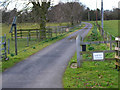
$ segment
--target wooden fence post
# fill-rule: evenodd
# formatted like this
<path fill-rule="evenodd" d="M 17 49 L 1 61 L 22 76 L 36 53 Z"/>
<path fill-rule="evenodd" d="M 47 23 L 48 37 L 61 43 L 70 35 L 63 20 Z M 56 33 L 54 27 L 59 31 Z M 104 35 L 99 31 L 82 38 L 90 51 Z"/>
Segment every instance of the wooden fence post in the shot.
<path fill-rule="evenodd" d="M 107 40 L 107 32 L 105 32 L 105 40 Z"/>
<path fill-rule="evenodd" d="M 14 27 L 15 29 L 15 53 L 17 56 L 17 34 L 16 23 Z"/>
<path fill-rule="evenodd" d="M 65 32 L 65 28 L 63 28 L 63 35 Z"/>
<path fill-rule="evenodd" d="M 6 34 L 4 34 L 4 38 L 5 38 L 4 42 L 5 42 L 4 47 L 5 49 L 4 48 L 5 56 L 5 60 L 7 57 L 7 53 L 6 42 Z"/>
<path fill-rule="evenodd" d="M 112 50 L 112 43 L 110 43 L 110 50 Z M 110 42 L 112 40 L 112 36 L 110 34 Z"/>
<path fill-rule="evenodd" d="M 105 33 L 103 29 L 102 32 L 103 30 L 102 35 L 104 40 L 105 38 L 104 32 Z"/>
<path fill-rule="evenodd" d="M 60 35 L 62 35 L 62 28 L 60 26 Z"/>
<path fill-rule="evenodd" d="M 40 29 L 38 35 L 39 41 L 40 43 Z"/>
<path fill-rule="evenodd" d="M 53 33 L 52 29 L 50 29 L 51 37 L 51 39 L 53 35 L 51 34 Z"/>
<path fill-rule="evenodd" d="M 116 70 L 117 68 L 119 72 L 120 70 L 120 38 L 118 37 L 115 38 L 115 39 L 117 43 L 117 47 L 115 47 L 116 53 L 115 57 L 116 59 Z"/>
<path fill-rule="evenodd" d="M 81 67 L 82 63 L 82 56 L 80 52 L 82 51 L 80 44 L 81 45 L 82 38 L 79 34 L 76 39 L 76 44 L 77 56 L 77 67 Z"/>
<path fill-rule="evenodd" d="M 60 27 L 58 25 L 59 34 L 60 36 Z"/>
<path fill-rule="evenodd" d="M 21 39 L 22 37 L 22 30 L 20 31 L 21 33 Z"/>
<path fill-rule="evenodd" d="M 30 30 L 29 31 L 29 41 L 31 39 Z"/>
<path fill-rule="evenodd" d="M 56 38 L 57 36 L 57 28 L 55 28 L 56 32 Z"/>
<path fill-rule="evenodd" d="M 64 32 L 63 26 L 62 29 L 62 36 Z"/>
<path fill-rule="evenodd" d="M 38 40 L 38 30 L 36 30 L 36 37 Z"/>
<path fill-rule="evenodd" d="M 10 54 L 10 39 L 8 39 L 8 54 Z"/>
<path fill-rule="evenodd" d="M 27 35 L 27 47 L 29 47 L 29 37 Z"/>

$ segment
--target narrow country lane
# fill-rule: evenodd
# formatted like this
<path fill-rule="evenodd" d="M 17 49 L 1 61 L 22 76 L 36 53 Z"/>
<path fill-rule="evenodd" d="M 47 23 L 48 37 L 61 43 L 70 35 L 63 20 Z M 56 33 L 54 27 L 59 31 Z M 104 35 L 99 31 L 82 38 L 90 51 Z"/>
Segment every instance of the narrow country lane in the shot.
<path fill-rule="evenodd" d="M 25 60 L 17 64 L 13 67 L 4 72 L 3 71 L 2 80 L 2 84 L 3 88 L 63 88 L 62 83 L 62 79 L 65 69 L 67 66 L 69 61 L 74 54 L 76 50 L 76 40 L 74 39 L 69 39 L 69 38 L 78 34 L 82 34 L 80 35 L 84 38 L 87 35 L 89 31 L 92 27 L 93 26 L 89 23 L 87 23 L 83 22 L 87 25 L 84 28 L 76 32 L 61 40 L 47 47 L 35 54 L 31 56 Z"/>

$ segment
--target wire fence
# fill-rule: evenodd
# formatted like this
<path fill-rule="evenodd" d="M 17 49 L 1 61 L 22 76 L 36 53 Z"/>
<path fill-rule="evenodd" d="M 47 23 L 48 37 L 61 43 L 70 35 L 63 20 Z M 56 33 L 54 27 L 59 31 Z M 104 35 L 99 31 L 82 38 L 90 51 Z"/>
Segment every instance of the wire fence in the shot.
<path fill-rule="evenodd" d="M 29 50 L 29 47 L 35 48 L 35 45 L 40 43 L 41 42 L 48 42 L 49 40 L 53 40 L 65 35 L 70 32 L 72 32 L 81 26 L 81 24 L 71 27 L 65 26 L 52 26 L 46 27 L 45 35 L 46 35 L 44 39 L 41 39 L 40 33 L 42 32 L 41 30 L 37 29 L 21 29 L 17 30 L 17 46 L 18 54 L 21 52 L 23 52 L 27 50 L 28 48 Z M 3 50 L 2 55 L 5 51 L 6 55 L 6 59 L 7 58 L 7 54 L 11 54 L 9 55 L 14 56 L 15 54 L 15 33 L 13 33 L 15 32 L 11 33 L 11 37 L 10 38 L 6 38 L 6 37 L 5 35 L 6 40 L 5 38 L 5 50 Z M 4 46 L 3 44 L 2 48 Z M 3 39 L 2 42 L 4 41 Z"/>

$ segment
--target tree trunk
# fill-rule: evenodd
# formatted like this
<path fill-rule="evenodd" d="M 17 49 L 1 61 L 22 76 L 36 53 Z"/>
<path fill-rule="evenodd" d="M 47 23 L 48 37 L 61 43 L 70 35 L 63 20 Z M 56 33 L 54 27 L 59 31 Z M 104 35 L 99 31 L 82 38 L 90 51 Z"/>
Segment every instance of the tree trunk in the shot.
<path fill-rule="evenodd" d="M 40 24 L 40 40 L 42 40 L 46 38 L 46 17 L 48 9 L 50 6 L 50 2 L 46 3 L 48 2 L 42 2 L 41 6 L 39 2 L 36 2 L 38 3 L 32 2 L 34 10 L 36 11 L 36 16 L 39 16 L 36 18 L 40 18 L 40 21 L 37 22 Z M 38 14 L 40 15 L 37 15 Z"/>

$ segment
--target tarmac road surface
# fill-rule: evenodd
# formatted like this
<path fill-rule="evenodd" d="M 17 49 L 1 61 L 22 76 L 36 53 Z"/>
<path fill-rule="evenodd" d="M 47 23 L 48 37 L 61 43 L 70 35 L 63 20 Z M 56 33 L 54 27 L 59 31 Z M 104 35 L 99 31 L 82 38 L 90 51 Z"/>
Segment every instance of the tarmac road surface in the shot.
<path fill-rule="evenodd" d="M 74 39 L 69 39 L 69 38 L 78 34 L 82 34 L 80 35 L 84 38 L 87 35 L 89 31 L 92 27 L 93 26 L 89 23 L 87 23 L 83 22 L 87 25 L 84 28 L 76 32 L 75 32 L 67 37 L 47 47 L 35 54 L 26 59 L 27 60 L 22 61 L 11 68 L 2 73 L 2 87 L 5 88 L 63 88 L 62 82 L 62 78 L 64 74 L 64 72 L 67 66 L 69 61 L 74 54 L 76 50 L 76 40 Z"/>

